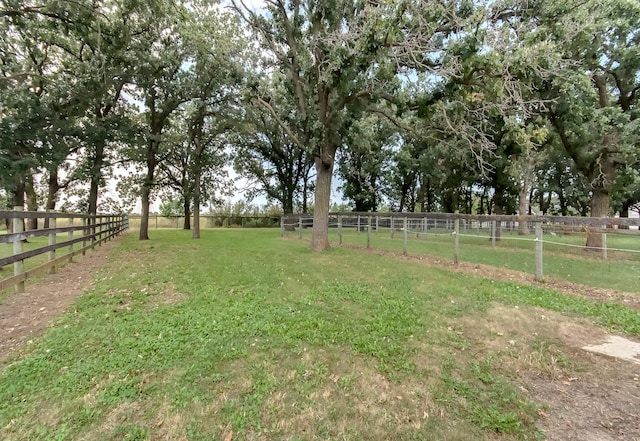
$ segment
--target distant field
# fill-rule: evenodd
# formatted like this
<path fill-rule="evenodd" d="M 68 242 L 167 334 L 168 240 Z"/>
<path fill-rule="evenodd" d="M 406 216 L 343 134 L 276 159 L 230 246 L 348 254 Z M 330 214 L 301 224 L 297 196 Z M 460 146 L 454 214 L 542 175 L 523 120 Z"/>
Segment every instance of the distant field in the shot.
<path fill-rule="evenodd" d="M 335 440 L 518 440 L 546 438 L 539 425 L 540 416 L 551 413 L 533 394 L 529 382 L 580 377 L 597 368 L 558 337 L 561 325 L 580 336 L 612 329 L 624 334 L 640 334 L 640 313 L 622 305 L 598 303 L 537 288 L 487 280 L 381 256 L 336 247 L 321 255 L 309 251 L 306 242 L 280 239 L 278 229 L 232 229 L 204 230 L 201 240 L 193 241 L 189 232 L 168 229 L 150 232 L 151 241 L 137 242 L 135 233 L 126 235 L 89 290 L 46 334 L 15 356 L 0 374 L 0 426 L 3 440 Z M 626 270 L 628 279 L 637 278 L 636 271 Z"/>

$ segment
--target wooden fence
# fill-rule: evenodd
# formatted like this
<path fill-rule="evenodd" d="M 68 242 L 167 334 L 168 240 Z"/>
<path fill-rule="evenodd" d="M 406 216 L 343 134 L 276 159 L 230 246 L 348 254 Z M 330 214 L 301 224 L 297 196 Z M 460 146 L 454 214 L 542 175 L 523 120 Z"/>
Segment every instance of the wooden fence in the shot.
<path fill-rule="evenodd" d="M 55 266 L 64 261 L 72 261 L 73 256 L 80 254 L 85 254 L 86 250 L 94 247 L 117 236 L 128 229 L 128 217 L 121 215 L 101 215 L 93 216 L 82 214 L 76 214 L 52 212 L 30 212 L 22 211 L 21 207 L 17 207 L 12 211 L 0 211 L 0 219 L 6 220 L 8 229 L 6 234 L 0 234 L 0 244 L 13 244 L 12 254 L 0 259 L 0 291 L 14 284 L 16 292 L 24 292 L 24 285 L 26 280 L 36 274 L 44 271 L 55 272 Z M 47 245 L 24 251 L 25 244 L 29 238 L 48 237 Z M 25 261 L 47 253 L 47 262 L 25 271 Z M 39 220 L 44 219 L 45 228 L 39 229 L 24 229 L 26 220 Z M 3 275 L 9 264 L 13 264 L 13 275 L 9 277 Z M 57 255 L 56 250 L 66 250 L 63 255 Z M 64 235 L 65 240 L 59 241 L 60 235 Z M 82 244 L 78 249 L 75 244 Z M 9 254 L 5 252 L 1 256 Z"/>
<path fill-rule="evenodd" d="M 623 252 L 640 253 L 640 249 L 616 249 L 607 246 L 607 235 L 633 236 L 640 237 L 640 218 L 606 218 L 546 216 L 492 215 L 475 215 L 452 213 L 394 213 L 345 212 L 329 214 L 329 227 L 337 232 L 339 245 L 343 243 L 343 233 L 350 230 L 366 234 L 366 247 L 370 248 L 373 235 L 383 230 L 390 231 L 390 238 L 403 239 L 402 253 L 408 254 L 408 240 L 412 237 L 451 236 L 453 244 L 452 257 L 456 264 L 460 258 L 460 245 L 459 241 L 461 237 L 476 238 L 484 236 L 492 248 L 496 248 L 496 242 L 502 239 L 519 240 L 529 240 L 535 254 L 535 280 L 543 280 L 543 244 L 566 245 L 553 240 L 557 236 L 580 234 L 596 236 L 598 245 L 588 247 L 588 250 L 599 253 L 602 258 L 607 259 L 608 251 L 613 250 Z M 301 240 L 305 229 L 313 227 L 313 214 L 294 214 L 285 216 L 281 220 L 281 236 L 297 229 L 297 234 Z M 507 236 L 510 234 L 520 234 L 521 238 Z"/>

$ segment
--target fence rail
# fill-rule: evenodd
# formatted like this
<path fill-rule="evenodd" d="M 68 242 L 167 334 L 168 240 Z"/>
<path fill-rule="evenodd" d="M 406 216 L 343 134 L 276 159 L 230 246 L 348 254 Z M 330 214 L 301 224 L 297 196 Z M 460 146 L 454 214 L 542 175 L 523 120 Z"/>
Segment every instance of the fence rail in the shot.
<path fill-rule="evenodd" d="M 25 281 L 34 275 L 47 270 L 51 273 L 55 272 L 55 266 L 65 261 L 72 261 L 73 256 L 80 254 L 85 254 L 86 250 L 94 247 L 117 236 L 129 228 L 128 217 L 121 215 L 92 215 L 51 212 L 23 212 L 19 206 L 12 211 L 0 211 L 0 218 L 6 221 L 7 233 L 0 235 L 0 244 L 13 244 L 13 249 L 9 256 L 5 249 L 0 258 L 0 270 L 9 265 L 13 264 L 13 276 L 3 278 L 2 272 L 0 272 L 0 291 L 14 284 L 16 292 L 24 292 Z M 24 251 L 24 242 L 32 238 L 48 237 L 48 244 Z M 47 261 L 25 271 L 25 261 L 40 256 L 47 253 Z M 43 219 L 46 227 L 41 229 L 25 229 L 25 220 L 38 220 Z M 57 227 L 58 220 L 66 220 L 68 225 Z M 65 249 L 66 253 L 56 257 L 56 250 Z M 81 248 L 75 249 L 74 244 L 82 243 Z M 76 232 L 80 232 L 80 236 L 74 236 Z"/>
<path fill-rule="evenodd" d="M 622 255 L 633 260 L 640 260 L 640 218 L 600 218 L 544 216 L 475 215 L 451 213 L 367 213 L 349 212 L 345 213 L 330 213 L 329 226 L 332 235 L 337 233 L 337 242 L 355 244 L 369 248 L 401 249 L 404 254 L 408 252 L 430 254 L 437 248 L 442 255 L 443 246 L 450 246 L 448 254 L 456 264 L 465 257 L 464 250 L 472 246 L 490 249 L 500 248 L 531 252 L 535 256 L 531 259 L 536 280 L 543 280 L 543 253 L 565 253 L 588 252 L 587 258 L 618 259 Z M 301 240 L 305 230 L 313 227 L 313 217 L 309 214 L 286 215 L 281 220 L 281 235 L 296 236 Z M 590 245 L 586 246 L 587 237 L 591 238 Z"/>

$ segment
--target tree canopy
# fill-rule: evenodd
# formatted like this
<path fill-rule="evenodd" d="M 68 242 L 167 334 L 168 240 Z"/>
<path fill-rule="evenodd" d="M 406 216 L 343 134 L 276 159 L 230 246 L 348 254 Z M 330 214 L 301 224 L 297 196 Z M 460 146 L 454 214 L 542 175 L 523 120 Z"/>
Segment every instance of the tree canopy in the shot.
<path fill-rule="evenodd" d="M 181 207 L 187 229 L 194 213 L 194 238 L 199 236 L 200 207 L 217 203 L 231 189 L 228 177 L 237 175 L 249 182 L 248 199 L 261 194 L 280 205 L 284 213 L 314 210 L 312 249 L 328 249 L 328 216 L 334 191 L 354 210 L 447 211 L 516 214 L 546 213 L 603 216 L 628 213 L 640 205 L 640 130 L 638 102 L 640 91 L 640 4 L 634 0 L 456 0 L 445 2 L 426 0 L 365 1 L 361 0 L 266 0 L 259 9 L 238 0 L 225 5 L 206 0 L 167 1 L 89 0 L 66 1 L 0 0 L 0 185 L 6 204 L 57 209 L 62 199 L 93 214 L 115 200 L 104 193 L 114 179 L 119 182 L 121 209 L 130 209 L 124 201 L 140 199 L 143 218 L 140 239 L 148 239 L 147 221 L 153 201 L 162 201 L 165 211 Z M 598 246 L 599 235 L 592 235 L 586 245 Z"/>

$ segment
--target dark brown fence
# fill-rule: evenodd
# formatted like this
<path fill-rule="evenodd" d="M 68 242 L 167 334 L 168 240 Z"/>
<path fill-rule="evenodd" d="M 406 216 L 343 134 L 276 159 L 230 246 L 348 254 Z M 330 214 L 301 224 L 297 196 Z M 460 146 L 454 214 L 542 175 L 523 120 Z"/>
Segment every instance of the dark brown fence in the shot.
<path fill-rule="evenodd" d="M 13 211 L 0 211 L 0 217 L 7 228 L 7 232 L 0 235 L 0 244 L 13 244 L 13 250 L 2 249 L 0 255 L 0 291 L 14 284 L 16 292 L 24 292 L 24 282 L 33 275 L 44 271 L 55 272 L 55 266 L 64 261 L 72 261 L 73 256 L 82 253 L 115 237 L 128 229 L 128 217 L 121 215 L 100 215 L 94 216 L 79 214 L 48 212 L 27 212 L 17 209 Z M 36 226 L 41 219 L 45 228 L 39 229 L 24 228 Z M 9 277 L 7 268 L 13 264 L 13 275 Z M 47 237 L 47 245 L 42 245 L 39 238 Z M 64 250 L 64 255 L 59 255 L 58 250 Z M 25 271 L 25 262 L 31 267 Z M 28 239 L 35 239 L 32 244 Z M 42 258 L 46 252 L 46 260 Z"/>

